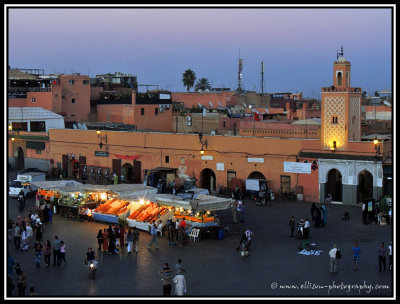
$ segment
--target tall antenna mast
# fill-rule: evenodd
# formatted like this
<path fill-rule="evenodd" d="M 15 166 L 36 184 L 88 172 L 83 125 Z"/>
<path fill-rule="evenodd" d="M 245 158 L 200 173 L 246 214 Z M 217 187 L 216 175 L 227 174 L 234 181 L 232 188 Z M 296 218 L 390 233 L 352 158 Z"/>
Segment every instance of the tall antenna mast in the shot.
<path fill-rule="evenodd" d="M 241 82 L 242 76 L 243 61 L 240 57 L 240 48 L 239 51 L 239 59 L 238 76 L 238 86 L 237 91 L 238 93 L 242 93 L 243 91 Z"/>
<path fill-rule="evenodd" d="M 263 87 L 264 77 L 264 64 L 262 60 L 261 65 L 261 92 L 263 97 L 263 91 L 264 91 Z"/>

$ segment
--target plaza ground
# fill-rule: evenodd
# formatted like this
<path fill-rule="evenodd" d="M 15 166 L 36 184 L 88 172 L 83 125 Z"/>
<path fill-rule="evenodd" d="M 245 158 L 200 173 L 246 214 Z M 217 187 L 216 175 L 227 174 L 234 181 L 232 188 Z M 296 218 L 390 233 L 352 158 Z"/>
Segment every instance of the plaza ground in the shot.
<path fill-rule="evenodd" d="M 88 246 L 97 249 L 97 234 L 99 230 L 108 227 L 108 223 L 92 222 L 81 222 L 54 214 L 52 224 L 44 225 L 43 240 L 53 242 L 55 234 L 66 243 L 66 265 L 45 267 L 43 258 L 41 268 L 36 268 L 33 262 L 33 251 L 25 252 L 15 250 L 13 243 L 8 243 L 7 249 L 16 261 L 20 263 L 28 278 L 27 291 L 33 285 L 38 296 L 61 297 L 93 296 L 104 297 L 162 297 L 162 282 L 158 272 L 166 261 L 173 267 L 178 259 L 182 259 L 186 274 L 188 296 L 199 297 L 337 297 L 391 297 L 393 293 L 393 273 L 389 271 L 379 272 L 378 263 L 378 249 L 381 242 L 387 246 L 393 238 L 392 226 L 365 225 L 361 224 L 361 206 L 326 205 L 328 211 L 327 226 L 322 228 L 311 227 L 310 240 L 322 251 L 320 256 L 306 256 L 297 253 L 300 240 L 290 240 L 289 218 L 293 215 L 297 219 L 310 217 L 310 202 L 276 200 L 269 206 L 258 206 L 248 198 L 245 202 L 245 223 L 232 224 L 230 209 L 218 212 L 222 224 L 231 227 L 222 239 L 202 239 L 196 243 L 191 242 L 181 248 L 168 246 L 166 237 L 159 239 L 160 249 L 146 249 L 151 237 L 147 232 L 140 231 L 139 253 L 129 256 L 124 248 L 120 254 L 114 255 L 96 252 L 99 263 L 99 269 L 95 280 L 90 280 L 84 261 Z M 236 249 L 243 229 L 249 227 L 255 235 L 248 258 L 242 258 Z M 34 199 L 29 197 L 24 211 L 20 214 L 16 205 L 16 199 L 7 198 L 7 216 L 15 220 L 18 215 L 28 215 L 30 210 L 34 210 Z M 342 251 L 343 256 L 340 261 L 337 274 L 330 274 L 328 253 L 335 242 Z M 353 269 L 353 260 L 351 251 L 354 241 L 358 241 L 361 250 L 359 268 L 356 273 Z M 350 211 L 350 221 L 342 221 L 341 218 L 345 210 Z M 15 289 L 13 295 L 17 294 Z"/>

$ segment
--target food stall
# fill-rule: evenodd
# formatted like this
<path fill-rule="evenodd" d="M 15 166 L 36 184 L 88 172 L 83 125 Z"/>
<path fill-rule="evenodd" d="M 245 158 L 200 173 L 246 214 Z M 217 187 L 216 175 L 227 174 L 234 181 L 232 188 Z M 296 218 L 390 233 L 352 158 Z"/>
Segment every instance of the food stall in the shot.
<path fill-rule="evenodd" d="M 135 227 L 142 230 L 149 231 L 150 225 L 155 221 L 157 222 L 161 220 L 165 224 L 168 219 L 172 219 L 174 212 L 173 207 L 168 205 L 154 203 L 153 195 L 146 197 L 138 197 L 132 201 L 132 209 L 130 214 L 126 219 L 129 227 Z"/>
<path fill-rule="evenodd" d="M 92 215 L 94 220 L 107 222 L 112 223 L 118 223 L 119 220 L 125 220 L 130 214 L 136 210 L 139 206 L 136 202 L 140 201 L 140 197 L 144 197 L 147 195 L 155 194 L 157 191 L 157 189 L 141 184 L 124 184 L 122 185 L 110 185 L 106 186 L 110 193 L 107 197 L 106 201 L 98 206 L 92 211 Z"/>
<path fill-rule="evenodd" d="M 196 199 L 190 200 L 183 200 L 175 196 L 167 194 L 156 194 L 153 201 L 156 203 L 174 207 L 174 217 L 177 219 L 181 219 L 185 218 L 185 222 L 192 227 L 210 227 L 219 225 L 219 221 L 215 213 L 218 210 L 224 210 L 230 208 L 231 200 L 230 198 L 217 197 L 204 194 L 199 194 Z"/>

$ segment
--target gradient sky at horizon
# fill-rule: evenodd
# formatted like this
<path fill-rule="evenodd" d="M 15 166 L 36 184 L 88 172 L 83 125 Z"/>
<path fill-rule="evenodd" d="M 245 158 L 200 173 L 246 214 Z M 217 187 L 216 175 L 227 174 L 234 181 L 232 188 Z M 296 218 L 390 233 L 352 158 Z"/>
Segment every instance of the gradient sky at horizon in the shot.
<path fill-rule="evenodd" d="M 143 8 L 137 7 L 123 8 L 115 7 L 93 8 L 68 7 L 64 9 L 55 7 L 44 8 L 40 7 L 8 7 L 7 39 L 8 65 L 13 68 L 35 68 L 44 69 L 45 74 L 56 73 L 82 73 L 93 77 L 97 74 L 120 72 L 136 75 L 140 84 L 157 84 L 159 88 L 178 92 L 186 90 L 182 82 L 182 75 L 186 69 L 192 69 L 198 78 L 206 77 L 214 87 L 237 88 L 238 63 L 239 53 L 243 61 L 243 86 L 245 90 L 261 91 L 261 61 L 264 61 L 264 92 L 303 92 L 305 97 L 320 98 L 321 87 L 332 86 L 333 63 L 336 59 L 336 53 L 343 44 L 345 58 L 351 62 L 352 69 L 351 86 L 360 87 L 369 94 L 385 89 L 392 91 L 393 39 L 392 9 L 388 7 L 332 8 L 259 8 L 244 7 L 200 8 Z"/>

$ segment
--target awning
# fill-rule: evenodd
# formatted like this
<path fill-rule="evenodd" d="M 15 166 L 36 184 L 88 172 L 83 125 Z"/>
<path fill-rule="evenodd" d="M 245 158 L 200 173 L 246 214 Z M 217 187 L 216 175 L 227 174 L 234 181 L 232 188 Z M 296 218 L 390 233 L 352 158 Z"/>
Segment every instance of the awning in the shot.
<path fill-rule="evenodd" d="M 120 159 L 129 160 L 134 160 L 139 158 L 143 155 L 120 155 L 112 153 L 110 154 L 112 154 L 118 158 Z"/>

